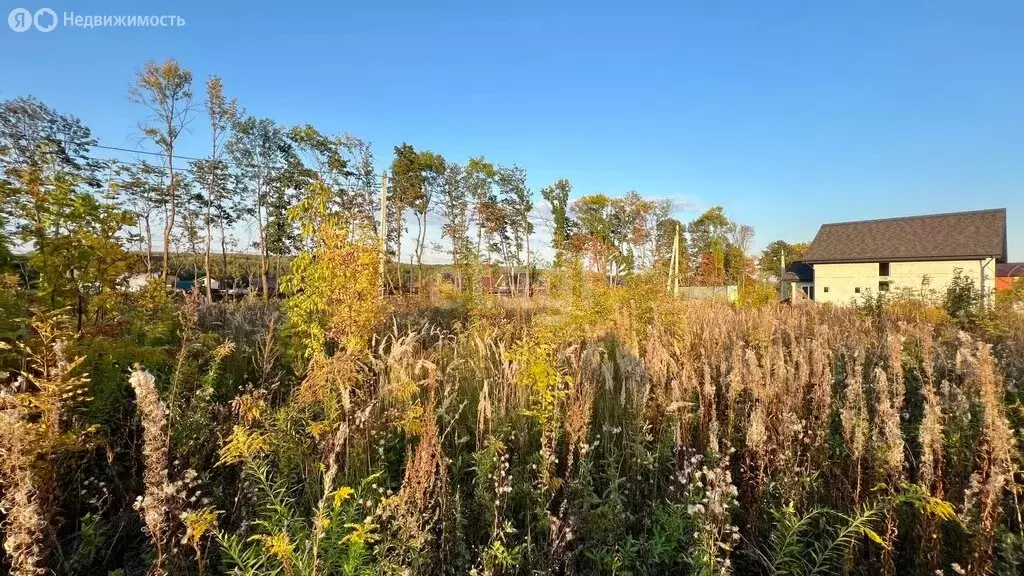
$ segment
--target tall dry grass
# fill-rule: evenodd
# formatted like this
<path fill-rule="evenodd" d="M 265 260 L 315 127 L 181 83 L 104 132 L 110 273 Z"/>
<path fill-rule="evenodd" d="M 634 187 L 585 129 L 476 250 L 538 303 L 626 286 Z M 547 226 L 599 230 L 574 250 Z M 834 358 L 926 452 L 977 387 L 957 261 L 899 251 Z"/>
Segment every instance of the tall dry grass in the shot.
<path fill-rule="evenodd" d="M 1019 505 L 1021 363 L 1012 334 L 964 333 L 928 314 L 806 306 L 737 309 L 727 305 L 672 300 L 639 285 L 613 289 L 583 284 L 532 302 L 479 301 L 462 313 L 433 315 L 423 301 L 406 316 L 401 309 L 358 343 L 325 339 L 311 356 L 289 317 L 257 302 L 214 306 L 187 305 L 167 361 L 123 376 L 133 392 L 138 477 L 126 485 L 137 504 L 145 572 L 263 574 L 955 574 L 1011 574 L 1024 562 Z M 22 511 L 22 525 L 8 513 L 4 534 L 24 566 L 51 566 L 43 533 L 55 514 L 18 464 L 3 479 L 9 509 Z M 27 418 L 6 410 L 4 431 L 17 430 Z M 26 450 L 8 433 L 3 448 L 14 456 Z"/>

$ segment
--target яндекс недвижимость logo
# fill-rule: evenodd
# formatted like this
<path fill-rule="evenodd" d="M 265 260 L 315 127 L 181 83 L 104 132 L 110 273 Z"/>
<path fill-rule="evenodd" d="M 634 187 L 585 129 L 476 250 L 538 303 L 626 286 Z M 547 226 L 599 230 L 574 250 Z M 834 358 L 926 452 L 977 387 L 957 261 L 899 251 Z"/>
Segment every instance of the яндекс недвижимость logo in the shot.
<path fill-rule="evenodd" d="M 33 13 L 24 8 L 14 8 L 9 14 L 8 19 L 8 23 L 11 29 L 16 32 L 24 32 L 30 29 L 34 25 L 37 30 L 41 32 L 49 32 L 57 28 L 58 20 L 56 12 L 50 8 L 42 8 Z"/>
<path fill-rule="evenodd" d="M 72 12 L 63 12 L 63 27 L 68 28 L 79 28 L 83 29 L 98 28 L 133 28 L 137 27 L 170 28 L 181 27 L 185 25 L 185 19 L 179 15 L 145 15 L 85 15 Z M 15 8 L 8 14 L 8 24 L 12 31 L 19 33 L 28 31 L 34 26 L 39 32 L 50 32 L 57 28 L 59 23 L 57 14 L 52 8 L 41 8 L 33 12 L 25 8 Z"/>

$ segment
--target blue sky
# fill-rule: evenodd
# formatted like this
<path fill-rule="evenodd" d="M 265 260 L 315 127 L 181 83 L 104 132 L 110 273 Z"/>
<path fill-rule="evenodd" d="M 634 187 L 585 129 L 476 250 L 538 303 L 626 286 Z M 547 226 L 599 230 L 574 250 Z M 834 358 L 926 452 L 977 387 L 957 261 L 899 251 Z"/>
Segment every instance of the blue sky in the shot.
<path fill-rule="evenodd" d="M 350 132 L 372 142 L 380 165 L 390 161 L 390 148 L 404 141 L 460 161 L 481 154 L 494 162 L 523 165 L 535 190 L 562 176 L 572 181 L 575 194 L 639 192 L 649 196 L 674 198 L 695 212 L 720 203 L 734 220 L 755 226 L 757 249 L 773 239 L 810 240 L 822 222 L 1006 206 L 1011 260 L 1024 258 L 1024 2 L 881 2 L 739 1 L 645 3 L 555 2 L 324 2 L 308 3 L 48 1 L 16 0 L 15 5 L 81 14 L 178 14 L 186 20 L 184 28 L 90 29 L 58 28 L 51 33 L 0 31 L 0 99 L 32 93 L 61 111 L 81 116 L 105 145 L 138 147 L 137 122 L 146 115 L 125 96 L 135 71 L 149 59 L 177 58 L 200 79 L 216 73 L 250 113 L 287 123 L 310 122 L 328 132 Z M 198 118 L 180 149 L 183 155 L 205 154 L 205 120 Z"/>

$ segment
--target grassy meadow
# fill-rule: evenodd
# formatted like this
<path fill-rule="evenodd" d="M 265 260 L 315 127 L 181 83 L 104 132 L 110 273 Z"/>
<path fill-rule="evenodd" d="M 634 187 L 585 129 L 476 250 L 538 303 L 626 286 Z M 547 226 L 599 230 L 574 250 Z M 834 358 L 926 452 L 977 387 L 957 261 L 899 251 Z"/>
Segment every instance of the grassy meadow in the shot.
<path fill-rule="evenodd" d="M 304 291 L 283 300 L 206 303 L 196 294 L 175 298 L 158 286 L 120 298 L 117 321 L 78 335 L 60 313 L 36 313 L 22 342 L 4 346 L 10 381 L 0 401 L 5 561 L 13 574 L 717 574 L 1015 574 L 1024 555 L 1020 509 L 1020 387 L 1024 380 L 1024 324 L 1018 312 L 1004 311 L 967 326 L 943 310 L 909 302 L 845 309 L 809 305 L 750 307 L 669 299 L 659 281 L 639 276 L 626 286 L 610 288 L 580 272 L 553 276 L 551 294 L 530 300 L 433 292 L 402 298 L 348 300 L 354 285 L 322 295 Z"/>

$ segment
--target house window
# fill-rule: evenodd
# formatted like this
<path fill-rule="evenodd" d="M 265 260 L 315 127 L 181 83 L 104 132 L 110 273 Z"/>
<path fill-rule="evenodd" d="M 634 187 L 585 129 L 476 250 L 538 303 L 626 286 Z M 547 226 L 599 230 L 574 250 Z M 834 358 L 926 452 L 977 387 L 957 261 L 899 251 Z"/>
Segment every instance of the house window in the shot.
<path fill-rule="evenodd" d="M 829 293 L 829 288 L 830 287 L 826 286 L 822 288 L 824 293 Z"/>
<path fill-rule="evenodd" d="M 860 294 L 861 292 L 861 288 L 859 287 L 855 287 L 855 293 Z"/>
<path fill-rule="evenodd" d="M 888 277 L 890 274 L 890 265 L 888 262 L 879 263 L 879 276 L 884 277 Z"/>
<path fill-rule="evenodd" d="M 885 292 L 889 291 L 890 287 L 890 282 L 888 281 L 880 281 L 878 284 L 878 288 L 879 292 Z"/>

